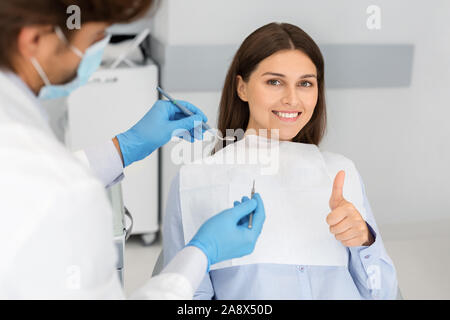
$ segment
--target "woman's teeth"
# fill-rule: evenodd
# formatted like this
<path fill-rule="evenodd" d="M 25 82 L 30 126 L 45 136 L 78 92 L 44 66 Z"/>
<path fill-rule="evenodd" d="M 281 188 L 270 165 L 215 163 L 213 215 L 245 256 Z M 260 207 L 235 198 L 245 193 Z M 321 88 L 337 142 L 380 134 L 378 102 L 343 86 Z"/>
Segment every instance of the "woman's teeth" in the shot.
<path fill-rule="evenodd" d="M 284 112 L 273 111 L 276 115 L 282 118 L 288 118 L 286 119 L 296 118 L 299 114 L 299 112 L 286 113 Z"/>

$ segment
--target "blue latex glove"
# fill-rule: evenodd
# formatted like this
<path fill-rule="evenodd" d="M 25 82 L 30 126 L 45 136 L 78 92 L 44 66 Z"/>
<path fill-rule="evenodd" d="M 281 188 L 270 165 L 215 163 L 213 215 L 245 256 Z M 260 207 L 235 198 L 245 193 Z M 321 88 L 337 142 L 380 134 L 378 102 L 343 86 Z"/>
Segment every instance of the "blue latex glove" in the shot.
<path fill-rule="evenodd" d="M 259 194 L 256 192 L 252 199 L 244 197 L 241 202 L 235 202 L 233 208 L 225 210 L 209 219 L 202 225 L 197 233 L 188 244 L 188 246 L 196 246 L 204 252 L 208 259 L 208 266 L 207 271 L 209 271 L 211 265 L 222 261 L 240 257 L 250 254 L 254 249 L 257 240 L 261 232 L 265 219 L 265 212 L 263 202 Z M 254 210 L 253 223 L 252 229 L 248 229 L 248 215 Z"/>
<path fill-rule="evenodd" d="M 177 107 L 169 101 L 158 100 L 142 119 L 129 130 L 118 135 L 117 137 L 123 158 L 125 167 L 134 162 L 144 159 L 154 151 L 169 142 L 172 136 L 180 136 L 191 142 L 194 142 L 194 130 L 195 136 L 198 140 L 203 139 L 203 130 L 201 127 L 202 120 L 206 123 L 208 119 L 201 110 L 188 102 L 177 100 L 177 101 L 195 114 L 191 116 L 187 116 Z"/>

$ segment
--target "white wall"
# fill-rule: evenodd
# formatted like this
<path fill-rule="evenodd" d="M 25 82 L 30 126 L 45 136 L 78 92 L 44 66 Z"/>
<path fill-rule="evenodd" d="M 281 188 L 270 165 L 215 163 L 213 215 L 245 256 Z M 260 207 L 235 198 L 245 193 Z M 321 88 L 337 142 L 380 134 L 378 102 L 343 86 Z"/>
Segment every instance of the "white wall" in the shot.
<path fill-rule="evenodd" d="M 447 0 L 433 0 L 428 2 L 416 0 L 380 0 L 376 1 L 364 0 L 349 0 L 343 1 L 323 0 L 317 1 L 295 0 L 229 0 L 225 1 L 215 0 L 166 0 L 163 9 L 156 14 L 167 18 L 165 29 L 167 33 L 163 36 L 166 43 L 179 45 L 186 44 L 232 44 L 241 43 L 246 36 L 257 28 L 269 22 L 276 21 L 293 23 L 298 25 L 311 35 L 318 43 L 339 43 L 343 42 L 358 43 L 387 43 L 427 41 L 427 39 L 419 39 L 424 35 L 429 35 L 429 29 L 441 36 L 447 35 L 450 4 Z M 366 28 L 366 10 L 369 5 L 379 5 L 382 15 L 382 29 L 375 31 Z M 160 29 L 159 24 L 154 30 Z"/>
<path fill-rule="evenodd" d="M 429 1 L 386 0 L 380 1 L 353 0 L 349 1 L 249 0 L 212 1 L 208 0 L 167 0 L 154 21 L 154 34 L 161 42 L 171 45 L 203 45 L 240 44 L 249 33 L 268 22 L 279 21 L 297 24 L 312 36 L 318 44 L 325 43 L 390 43 L 415 44 L 411 88 L 387 88 L 328 90 L 327 97 L 329 121 L 328 132 L 321 149 L 344 154 L 355 162 L 364 180 L 371 205 L 379 225 L 430 220 L 450 219 L 449 174 L 450 152 L 450 127 L 446 124 L 450 115 L 450 42 L 448 32 L 450 28 L 450 1 L 441 0 Z M 204 110 L 210 119 L 210 124 L 215 124 L 220 92 L 171 92 L 174 97 L 192 102 Z M 170 145 L 163 150 L 163 194 L 164 208 L 170 181 L 178 169 L 170 163 Z M 381 8 L 381 30 L 368 30 L 366 26 L 366 8 L 374 3 Z"/>

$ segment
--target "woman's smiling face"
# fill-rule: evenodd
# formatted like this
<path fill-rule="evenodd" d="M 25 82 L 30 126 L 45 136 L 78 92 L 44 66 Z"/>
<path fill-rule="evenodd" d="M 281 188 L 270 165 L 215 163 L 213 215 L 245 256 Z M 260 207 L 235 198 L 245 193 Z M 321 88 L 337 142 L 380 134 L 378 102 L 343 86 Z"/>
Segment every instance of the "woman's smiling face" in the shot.
<path fill-rule="evenodd" d="M 250 110 L 250 117 L 247 130 L 254 129 L 257 133 L 261 129 L 267 129 L 270 136 L 270 129 L 279 129 L 279 139 L 283 141 L 291 141 L 308 122 L 312 117 L 318 98 L 318 87 L 316 67 L 310 58 L 301 51 L 292 49 L 280 51 L 262 60 L 246 82 L 239 75 L 237 81 L 237 89 L 239 97 L 244 101 L 248 102 Z"/>

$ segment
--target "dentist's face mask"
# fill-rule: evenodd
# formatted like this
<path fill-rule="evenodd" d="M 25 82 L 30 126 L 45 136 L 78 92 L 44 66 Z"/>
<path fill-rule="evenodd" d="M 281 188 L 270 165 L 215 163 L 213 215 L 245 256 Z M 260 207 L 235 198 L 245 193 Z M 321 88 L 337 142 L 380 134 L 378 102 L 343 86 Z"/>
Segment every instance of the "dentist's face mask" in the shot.
<path fill-rule="evenodd" d="M 86 84 L 91 76 L 99 67 L 101 63 L 104 50 L 108 43 L 111 37 L 110 34 L 103 39 L 95 43 L 86 50 L 84 54 L 77 48 L 69 44 L 67 39 L 60 28 L 56 26 L 55 31 L 60 40 L 67 44 L 74 54 L 75 54 L 82 59 L 78 67 L 77 76 L 71 81 L 65 84 L 57 85 L 52 85 L 43 69 L 37 60 L 33 57 L 31 58 L 31 62 L 45 84 L 45 86 L 40 90 L 39 97 L 41 99 L 55 99 L 69 96 L 73 91 Z"/>

